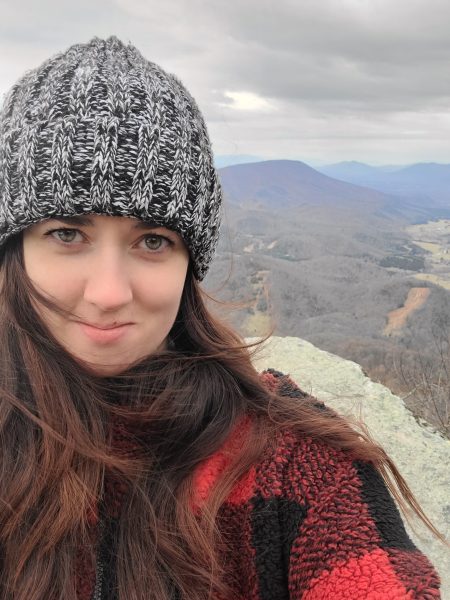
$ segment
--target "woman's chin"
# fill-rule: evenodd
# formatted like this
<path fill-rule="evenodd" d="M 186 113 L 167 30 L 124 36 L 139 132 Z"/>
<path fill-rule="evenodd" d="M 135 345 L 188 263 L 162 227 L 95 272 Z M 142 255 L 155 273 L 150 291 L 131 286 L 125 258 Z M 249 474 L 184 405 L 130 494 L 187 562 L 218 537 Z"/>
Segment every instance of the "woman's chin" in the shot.
<path fill-rule="evenodd" d="M 119 365 L 108 365 L 89 363 L 82 361 L 82 365 L 87 372 L 91 375 L 95 377 L 113 377 L 119 375 L 127 370 L 131 365 L 130 363 Z"/>
<path fill-rule="evenodd" d="M 103 377 L 109 377 L 119 375 L 144 360 L 154 355 L 162 354 L 169 350 L 169 345 L 166 337 L 155 349 L 147 347 L 142 348 L 140 354 L 136 348 L 125 351 L 117 352 L 110 352 L 108 357 L 106 352 L 90 352 L 83 348 L 79 348 L 77 353 L 73 348 L 69 349 L 66 341 L 58 340 L 63 347 L 82 368 L 92 376 Z"/>
<path fill-rule="evenodd" d="M 73 358 L 86 372 L 95 377 L 113 377 L 125 372 L 141 362 L 155 355 L 162 354 L 167 351 L 166 345 L 161 345 L 156 351 L 138 356 L 135 356 L 133 360 L 129 359 L 125 361 L 121 360 L 114 360 L 107 363 L 103 357 L 103 361 L 97 357 L 75 356 L 72 352 L 71 354 Z"/>
<path fill-rule="evenodd" d="M 135 363 L 128 361 L 124 362 L 114 361 L 109 363 L 91 357 L 81 356 L 77 356 L 72 353 L 71 354 L 74 360 L 88 373 L 93 376 L 100 377 L 109 377 L 118 375 L 130 368 Z"/>

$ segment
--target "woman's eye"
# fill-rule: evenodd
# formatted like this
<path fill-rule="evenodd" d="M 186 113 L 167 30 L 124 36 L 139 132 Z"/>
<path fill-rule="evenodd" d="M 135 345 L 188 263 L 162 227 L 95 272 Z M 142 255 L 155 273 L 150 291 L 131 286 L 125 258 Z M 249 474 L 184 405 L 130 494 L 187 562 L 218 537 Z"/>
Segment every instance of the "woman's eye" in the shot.
<path fill-rule="evenodd" d="M 67 244 L 75 241 L 76 236 L 79 232 L 76 229 L 62 228 L 60 229 L 56 229 L 48 231 L 45 235 L 51 236 L 60 241 Z"/>
<path fill-rule="evenodd" d="M 144 241 L 146 246 L 149 250 L 153 250 L 157 251 L 164 247 L 164 242 L 167 246 L 171 244 L 171 241 L 166 238 L 162 236 L 153 234 L 151 235 L 145 236 Z"/>

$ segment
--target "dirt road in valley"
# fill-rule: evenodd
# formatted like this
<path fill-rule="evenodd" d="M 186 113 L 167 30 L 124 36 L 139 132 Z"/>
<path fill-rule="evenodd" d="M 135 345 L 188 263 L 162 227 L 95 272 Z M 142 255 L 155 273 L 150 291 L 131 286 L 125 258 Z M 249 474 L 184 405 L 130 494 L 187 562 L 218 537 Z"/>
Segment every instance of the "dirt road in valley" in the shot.
<path fill-rule="evenodd" d="M 430 289 L 421 287 L 419 288 L 411 288 L 403 306 L 388 313 L 388 322 L 383 332 L 387 336 L 394 334 L 400 330 L 405 324 L 408 317 L 415 311 L 424 305 L 430 293 Z"/>

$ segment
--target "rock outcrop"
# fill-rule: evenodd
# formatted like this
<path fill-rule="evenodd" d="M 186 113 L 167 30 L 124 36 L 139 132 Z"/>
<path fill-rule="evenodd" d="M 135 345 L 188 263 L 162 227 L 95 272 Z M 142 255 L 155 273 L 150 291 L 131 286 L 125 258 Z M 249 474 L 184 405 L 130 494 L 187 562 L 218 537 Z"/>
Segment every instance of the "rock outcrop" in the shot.
<path fill-rule="evenodd" d="M 441 532 L 450 540 L 450 441 L 428 426 L 419 423 L 398 396 L 382 385 L 371 381 L 364 373 L 360 365 L 317 348 L 307 341 L 293 337 L 271 337 L 253 360 L 258 371 L 271 367 L 289 375 L 302 390 L 316 397 L 341 414 L 357 416 L 365 422 L 372 437 L 381 444 L 395 463 L 428 516 Z M 413 520 L 414 531 L 403 516 L 407 530 L 414 542 L 429 558 L 439 572 L 442 580 L 442 598 L 450 600 L 450 551 L 417 519 Z M 247 338 L 248 342 L 256 338 Z"/>

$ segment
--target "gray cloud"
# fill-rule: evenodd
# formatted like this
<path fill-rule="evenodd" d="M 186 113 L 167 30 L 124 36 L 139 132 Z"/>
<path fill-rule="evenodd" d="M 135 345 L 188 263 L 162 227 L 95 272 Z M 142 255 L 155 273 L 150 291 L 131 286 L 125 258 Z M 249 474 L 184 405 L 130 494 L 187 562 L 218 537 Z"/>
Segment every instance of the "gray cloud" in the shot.
<path fill-rule="evenodd" d="M 447 115 L 450 102 L 449 50 L 450 3 L 440 0 L 254 0 L 224 2 L 220 0 L 176 0 L 164 3 L 151 0 L 80 0 L 76 3 L 51 0 L 36 2 L 25 0 L 16 4 L 2 0 L 0 4 L 0 93 L 4 91 L 27 68 L 34 67 L 51 54 L 79 41 L 85 41 L 94 35 L 106 36 L 114 33 L 138 46 L 144 55 L 180 77 L 196 98 L 208 121 L 216 152 L 229 154 L 235 152 L 261 155 L 335 160 L 352 158 L 376 162 L 408 162 L 416 160 L 437 160 L 450 163 L 450 153 L 445 143 L 450 134 L 450 121 Z M 262 101 L 245 110 L 227 94 L 251 93 L 272 105 L 273 111 L 263 112 Z"/>

